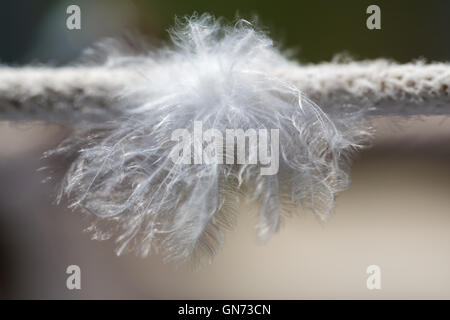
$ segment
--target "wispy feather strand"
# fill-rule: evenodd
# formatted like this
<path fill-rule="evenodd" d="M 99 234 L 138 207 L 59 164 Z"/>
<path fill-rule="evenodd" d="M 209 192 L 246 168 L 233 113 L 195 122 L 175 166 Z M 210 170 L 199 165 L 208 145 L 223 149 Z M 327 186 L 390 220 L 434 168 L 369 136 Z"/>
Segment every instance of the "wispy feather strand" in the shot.
<path fill-rule="evenodd" d="M 110 55 L 103 64 L 112 68 L 123 66 L 136 70 L 146 81 L 128 84 L 126 91 L 117 93 L 123 104 L 120 117 L 102 124 L 94 123 L 80 127 L 51 154 L 74 155 L 74 159 L 65 176 L 60 197 L 69 196 L 72 208 L 79 208 L 99 218 L 91 228 L 95 238 L 103 239 L 113 237 L 117 241 L 119 254 L 127 250 L 134 250 L 144 256 L 154 250 L 163 252 L 168 259 L 182 260 L 200 255 L 212 257 L 223 244 L 224 230 L 232 227 L 242 194 L 258 202 L 260 207 L 258 229 L 258 237 L 265 239 L 278 230 L 283 214 L 297 207 L 309 208 L 324 220 L 332 210 L 335 196 L 349 186 L 349 177 L 346 172 L 350 152 L 361 145 L 368 136 L 358 113 L 326 113 L 288 81 L 273 75 L 273 68 L 286 67 L 292 64 L 273 44 L 269 37 L 243 19 L 230 26 L 208 15 L 201 15 L 180 20 L 171 32 L 172 46 L 138 55 Z M 279 129 L 280 153 L 280 167 L 277 175 L 261 176 L 259 164 L 189 164 L 175 163 L 168 157 L 176 142 L 171 140 L 172 131 L 181 128 L 192 129 L 194 121 L 202 121 L 204 128 L 214 128 L 224 133 L 226 129 Z"/>

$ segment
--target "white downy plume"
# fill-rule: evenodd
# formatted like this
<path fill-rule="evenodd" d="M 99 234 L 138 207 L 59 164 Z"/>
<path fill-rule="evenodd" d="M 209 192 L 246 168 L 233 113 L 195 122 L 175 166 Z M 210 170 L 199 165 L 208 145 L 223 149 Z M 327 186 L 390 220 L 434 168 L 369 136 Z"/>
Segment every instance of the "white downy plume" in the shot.
<path fill-rule="evenodd" d="M 124 104 L 120 115 L 102 124 L 95 123 L 75 129 L 72 135 L 49 154 L 58 154 L 73 158 L 64 179 L 60 195 L 69 197 L 72 208 L 79 208 L 97 217 L 92 229 L 96 238 L 113 238 L 117 241 L 119 254 L 125 250 L 134 250 L 144 256 L 154 250 L 162 251 L 167 259 L 183 260 L 201 254 L 211 258 L 223 243 L 223 230 L 232 227 L 242 194 L 260 203 L 258 236 L 264 240 L 279 228 L 282 216 L 301 207 L 310 209 L 324 220 L 333 209 L 335 196 L 349 186 L 349 177 L 346 171 L 351 151 L 361 146 L 368 136 L 360 112 L 323 110 L 308 98 L 292 83 L 275 75 L 272 70 L 293 65 L 273 44 L 269 37 L 243 19 L 232 25 L 226 25 L 209 15 L 188 17 L 171 31 L 172 46 L 138 55 L 109 55 L 103 66 L 134 68 L 145 80 L 138 83 L 129 83 L 124 92 L 117 92 Z M 260 175 L 260 164 L 189 164 L 175 163 L 168 157 L 176 142 L 170 140 L 174 130 L 182 128 L 192 129 L 194 121 L 201 121 L 204 128 L 214 128 L 225 134 L 225 129 L 279 129 L 279 172 L 275 175 Z"/>

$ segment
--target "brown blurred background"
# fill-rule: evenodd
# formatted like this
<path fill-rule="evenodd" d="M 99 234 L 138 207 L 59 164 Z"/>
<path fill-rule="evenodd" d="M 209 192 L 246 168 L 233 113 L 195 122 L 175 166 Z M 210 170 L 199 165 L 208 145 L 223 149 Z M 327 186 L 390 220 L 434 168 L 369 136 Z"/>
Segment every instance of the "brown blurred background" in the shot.
<path fill-rule="evenodd" d="M 255 208 L 243 204 L 236 231 L 227 233 L 225 246 L 212 263 L 194 272 L 188 265 L 163 264 L 159 255 L 143 259 L 128 255 L 118 257 L 113 253 L 114 243 L 92 241 L 83 230 L 88 224 L 81 214 L 68 211 L 64 205 L 54 206 L 55 193 L 51 184 L 40 184 L 44 177 L 35 170 L 41 166 L 40 155 L 62 138 L 63 128 L 38 124 L 15 124 L 0 122 L 0 298 L 114 298 L 235 298 L 301 299 L 306 298 L 450 298 L 450 127 L 448 118 L 430 117 L 421 119 L 375 119 L 373 124 L 378 131 L 372 147 L 356 156 L 352 172 L 352 188 L 337 199 L 336 210 L 327 223 L 322 223 L 309 212 L 286 220 L 280 232 L 265 245 L 257 244 L 255 230 Z M 141 32 L 155 39 L 166 39 L 165 30 L 172 25 L 173 16 L 205 11 L 232 19 L 238 11 L 242 17 L 260 16 L 260 20 L 285 47 L 297 49 L 297 58 L 304 62 L 316 62 L 331 59 L 335 53 L 347 52 L 358 58 L 385 57 L 403 61 L 424 57 L 430 60 L 448 61 L 450 54 L 450 43 L 446 40 L 450 22 L 447 17 L 450 5 L 447 1 L 270 1 L 239 1 L 215 2 L 198 0 L 188 1 L 21 1 L 2 1 L 0 62 L 18 65 L 37 63 L 61 65 L 77 58 L 83 49 L 104 36 L 119 35 L 128 30 Z M 382 9 L 382 30 L 373 32 L 365 28 L 365 8 L 374 2 Z M 82 30 L 71 32 L 65 28 L 65 8 L 74 3 L 82 8 Z M 72 263 L 81 267 L 81 290 L 66 289 L 66 267 Z M 373 263 L 381 268 L 382 290 L 368 290 L 366 268 Z"/>

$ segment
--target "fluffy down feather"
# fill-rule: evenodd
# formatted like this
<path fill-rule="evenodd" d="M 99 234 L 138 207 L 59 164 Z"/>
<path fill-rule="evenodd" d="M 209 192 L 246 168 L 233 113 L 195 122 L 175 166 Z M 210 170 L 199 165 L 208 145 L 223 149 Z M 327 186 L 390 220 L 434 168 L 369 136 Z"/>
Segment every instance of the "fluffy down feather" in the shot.
<path fill-rule="evenodd" d="M 346 172 L 349 152 L 361 146 L 368 134 L 363 128 L 359 114 L 324 111 L 289 82 L 274 75 L 271 70 L 293 64 L 276 48 L 267 34 L 256 30 L 249 22 L 242 20 L 233 25 L 225 25 L 209 15 L 187 17 L 170 32 L 173 45 L 138 55 L 110 55 L 103 63 L 109 67 L 125 66 L 134 69 L 146 79 L 137 84 L 129 83 L 126 91 L 117 93 L 123 103 L 122 115 L 111 121 L 75 129 L 73 134 L 51 153 L 73 157 L 70 168 L 66 172 L 60 196 L 68 196 L 72 208 L 79 208 L 97 217 L 91 229 L 95 238 L 103 239 L 113 237 L 118 243 L 118 255 L 125 250 L 134 250 L 144 256 L 155 250 L 162 251 L 167 259 L 184 260 L 198 255 L 212 257 L 223 242 L 223 230 L 233 226 L 234 217 L 243 195 L 260 203 L 258 237 L 265 239 L 279 229 L 282 216 L 300 207 L 309 208 L 324 220 L 332 210 L 336 194 L 348 187 L 349 178 Z M 201 121 L 204 128 L 214 128 L 225 134 L 225 129 L 279 129 L 279 172 L 275 175 L 260 175 L 261 164 L 189 164 L 175 163 L 168 157 L 176 142 L 171 140 L 172 131 L 181 128 L 192 129 L 194 121 Z"/>

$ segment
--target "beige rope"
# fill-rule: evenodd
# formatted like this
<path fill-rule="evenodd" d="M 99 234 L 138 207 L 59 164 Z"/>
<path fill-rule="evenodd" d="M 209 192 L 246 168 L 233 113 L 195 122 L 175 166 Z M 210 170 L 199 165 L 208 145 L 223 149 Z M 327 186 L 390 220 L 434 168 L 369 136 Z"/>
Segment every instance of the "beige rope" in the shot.
<path fill-rule="evenodd" d="M 381 60 L 363 62 L 331 63 L 302 66 L 295 64 L 289 67 L 272 71 L 274 75 L 295 85 L 320 106 L 324 108 L 335 108 L 351 106 L 372 108 L 371 114 L 379 115 L 390 114 L 401 115 L 450 114 L 450 65 L 442 63 L 425 64 L 421 63 L 397 64 Z M 57 121 L 69 118 L 84 117 L 94 118 L 99 112 L 103 113 L 106 109 L 113 115 L 121 107 L 116 98 L 126 84 L 146 80 L 134 70 L 82 66 L 78 67 L 51 68 L 47 67 L 0 68 L 0 119 L 31 119 Z"/>

